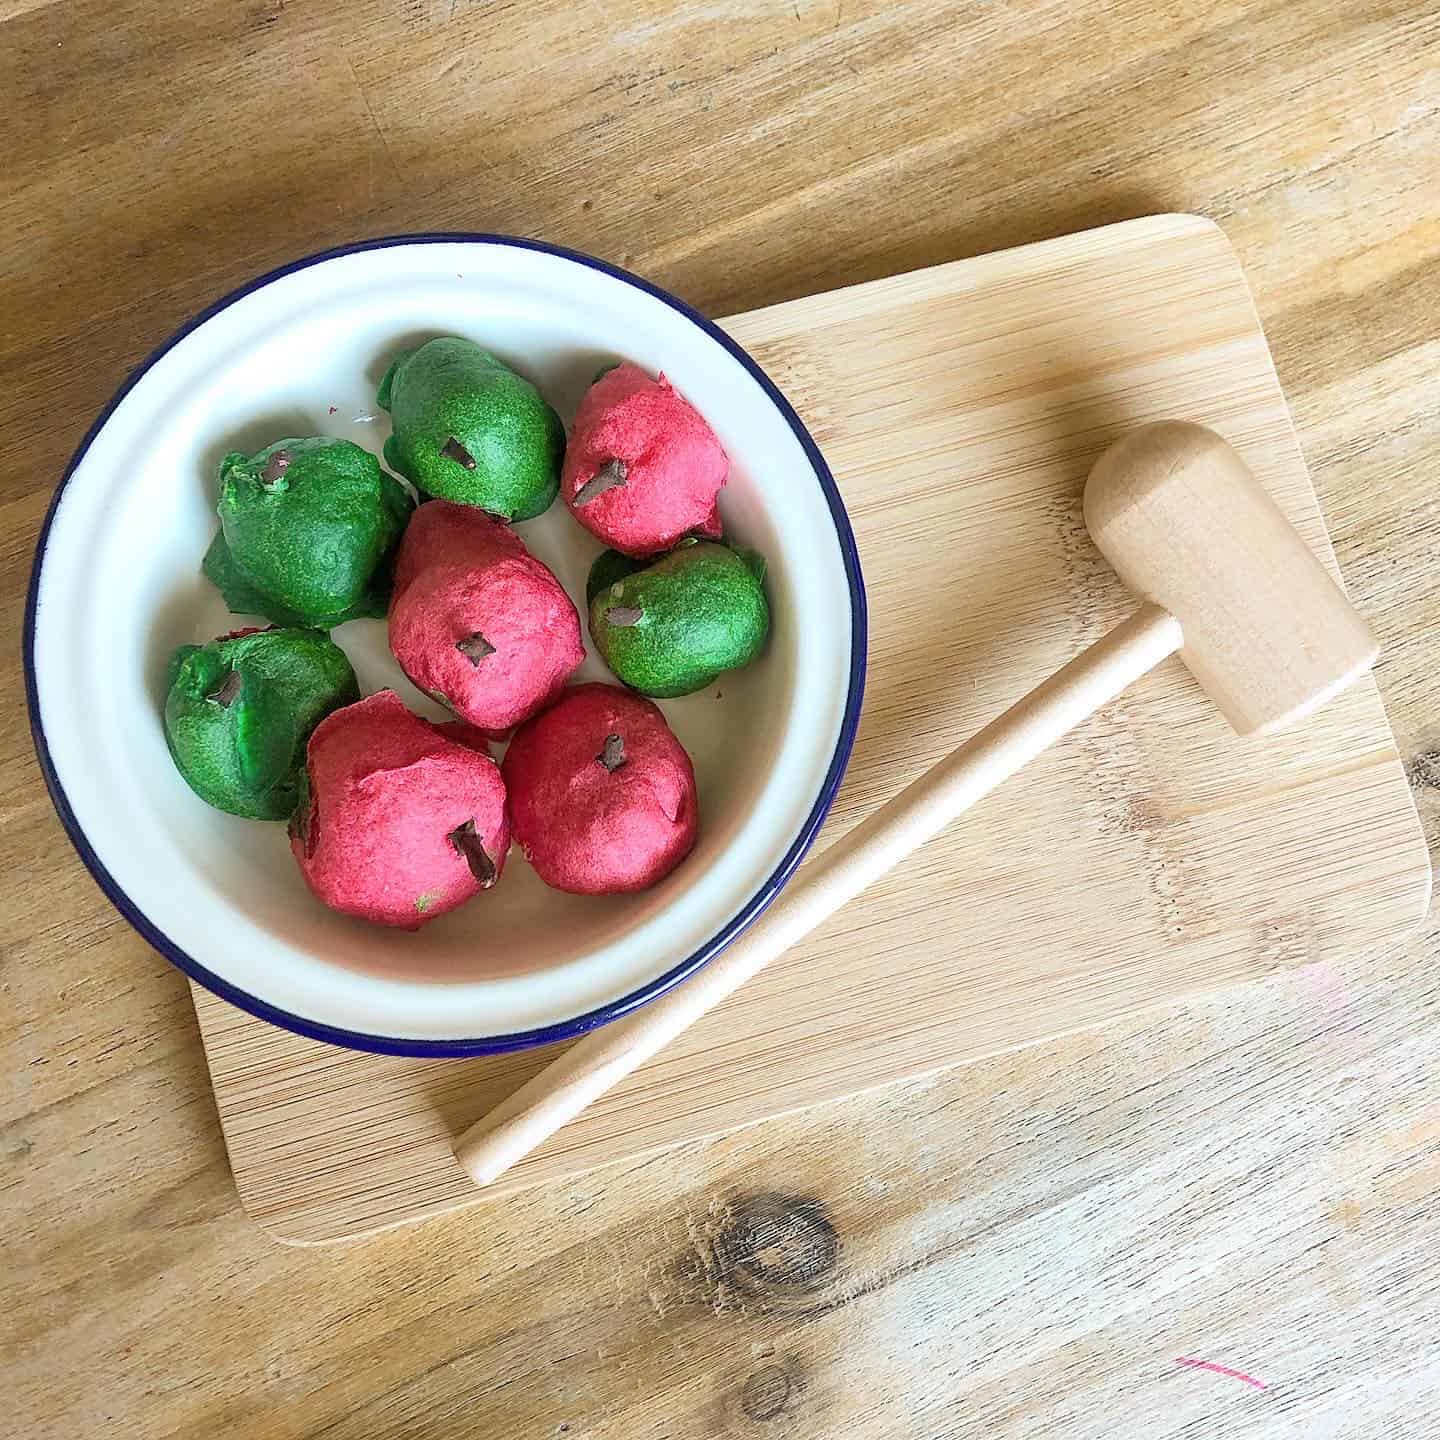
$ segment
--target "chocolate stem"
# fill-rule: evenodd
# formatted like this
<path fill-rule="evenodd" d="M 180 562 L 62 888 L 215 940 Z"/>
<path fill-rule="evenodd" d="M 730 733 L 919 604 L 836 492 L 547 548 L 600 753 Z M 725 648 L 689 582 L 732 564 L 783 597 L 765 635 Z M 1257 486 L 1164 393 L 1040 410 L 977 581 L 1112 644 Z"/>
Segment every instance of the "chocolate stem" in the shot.
<path fill-rule="evenodd" d="M 496 652 L 496 647 L 491 644 L 480 631 L 476 631 L 458 642 L 455 648 L 470 661 L 477 668 L 486 657 Z"/>
<path fill-rule="evenodd" d="M 643 616 L 643 611 L 639 608 L 619 606 L 609 608 L 605 613 L 605 619 L 612 627 L 621 628 L 627 628 L 636 625 Z"/>
<path fill-rule="evenodd" d="M 229 708 L 240 693 L 243 683 L 239 670 L 231 670 L 217 689 L 203 697 L 208 701 L 218 704 L 222 708 Z"/>
<path fill-rule="evenodd" d="M 267 488 L 274 487 L 289 467 L 293 457 L 288 450 L 282 448 L 272 453 L 262 470 L 260 478 L 262 484 Z"/>
<path fill-rule="evenodd" d="M 476 469 L 477 462 L 473 456 L 461 443 L 456 437 L 450 436 L 440 451 L 440 455 L 458 462 L 467 470 L 472 471 Z"/>
<path fill-rule="evenodd" d="M 473 876 L 484 889 L 494 885 L 497 876 L 496 864 L 483 848 L 483 837 L 477 833 L 475 822 L 472 818 L 447 835 L 450 843 L 466 861 Z"/>
<path fill-rule="evenodd" d="M 629 469 L 624 461 L 618 458 L 611 458 L 596 472 L 593 477 L 578 489 L 571 503 L 577 508 L 585 506 L 599 496 L 614 488 L 626 486 Z"/>
<path fill-rule="evenodd" d="M 626 758 L 623 737 L 615 732 L 606 737 L 603 749 L 596 759 L 608 772 L 613 773 L 626 763 Z"/>

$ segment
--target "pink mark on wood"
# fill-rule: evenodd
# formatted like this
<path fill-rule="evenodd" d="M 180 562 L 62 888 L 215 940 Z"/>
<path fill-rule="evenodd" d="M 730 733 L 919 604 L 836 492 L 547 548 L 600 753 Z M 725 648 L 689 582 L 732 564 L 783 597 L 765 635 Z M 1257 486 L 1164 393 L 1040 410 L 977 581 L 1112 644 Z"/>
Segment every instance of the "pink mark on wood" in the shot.
<path fill-rule="evenodd" d="M 1267 1388 L 1264 1383 L 1245 1373 L 1218 1363 L 1194 1358 L 1177 1357 L 1175 1363 L 1188 1367 L 1206 1370 L 1236 1379 L 1262 1390 Z"/>

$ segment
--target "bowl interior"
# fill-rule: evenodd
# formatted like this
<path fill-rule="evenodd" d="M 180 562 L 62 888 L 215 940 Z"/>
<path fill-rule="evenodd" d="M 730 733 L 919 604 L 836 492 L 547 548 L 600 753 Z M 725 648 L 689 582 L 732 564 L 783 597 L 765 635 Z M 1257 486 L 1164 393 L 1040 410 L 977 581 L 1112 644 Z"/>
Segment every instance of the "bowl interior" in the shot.
<path fill-rule="evenodd" d="M 401 1041 L 442 1042 L 512 1038 L 566 1024 L 643 992 L 705 949 L 760 896 L 823 809 L 860 681 L 852 673 L 853 594 L 839 522 L 799 435 L 743 361 L 669 302 L 611 272 L 551 251 L 477 240 L 388 245 L 335 256 L 269 280 L 211 314 L 146 369 L 92 439 L 65 487 L 43 550 L 35 613 L 34 683 L 44 744 L 82 840 L 172 958 L 185 957 L 244 996 L 316 1026 Z M 668 376 L 714 425 L 733 462 L 720 505 L 728 536 L 766 554 L 774 632 L 759 662 L 663 709 L 696 764 L 702 830 L 696 852 L 665 883 L 637 897 L 581 898 L 546 889 L 515 848 L 497 889 L 415 934 L 378 929 L 329 913 L 308 895 L 290 856 L 284 827 L 229 818 L 201 803 L 173 770 L 160 722 L 167 658 L 178 644 L 205 640 L 239 625 L 197 568 L 214 529 L 214 474 L 226 450 L 251 451 L 284 436 L 336 434 L 380 453 L 389 419 L 374 403 L 375 385 L 395 352 L 442 333 L 472 337 L 534 380 L 567 422 L 597 367 L 619 357 Z M 583 608 L 585 573 L 601 547 L 559 504 L 518 530 Z M 383 621 L 357 621 L 334 632 L 368 692 L 390 685 L 421 714 L 445 717 L 403 677 L 388 651 Z M 577 678 L 611 678 L 593 654 Z"/>

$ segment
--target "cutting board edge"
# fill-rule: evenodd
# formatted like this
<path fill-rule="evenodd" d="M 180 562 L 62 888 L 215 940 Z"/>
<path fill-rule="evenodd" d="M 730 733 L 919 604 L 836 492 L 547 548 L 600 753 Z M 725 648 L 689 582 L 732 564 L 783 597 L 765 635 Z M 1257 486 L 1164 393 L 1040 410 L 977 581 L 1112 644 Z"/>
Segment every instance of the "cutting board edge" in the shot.
<path fill-rule="evenodd" d="M 820 304 L 843 303 L 850 319 L 890 304 L 912 284 L 917 286 L 928 280 L 1021 269 L 1038 254 L 1071 246 L 1079 241 L 1122 243 L 1135 249 L 1154 239 L 1205 238 L 1215 242 L 1244 281 L 1241 258 L 1221 225 L 1210 217 L 1187 211 L 1166 211 L 998 250 L 958 257 L 929 266 L 857 282 L 721 317 L 713 322 L 743 346 L 745 329 L 762 321 L 783 339 L 789 319 Z M 1264 332 L 1256 315 L 1256 327 Z"/>
<path fill-rule="evenodd" d="M 564 1184 L 628 1163 L 645 1161 L 665 1152 L 707 1145 L 768 1122 L 808 1112 L 858 1096 L 928 1080 L 946 1073 L 1162 1012 L 1237 992 L 1257 982 L 1251 975 L 1180 991 L 1098 1021 L 1083 1022 L 928 1067 L 900 1077 L 862 1085 L 845 1093 L 771 1110 L 744 1121 L 707 1130 L 678 1141 L 669 1141 L 626 1152 L 623 1156 L 564 1169 L 562 1173 L 529 1174 L 482 1189 L 478 1188 L 388 1221 L 341 1229 L 320 1225 L 305 1211 L 290 1211 L 291 1228 L 286 1228 L 284 1215 L 265 1211 L 231 1162 L 241 1207 L 251 1222 L 277 1244 L 301 1249 L 341 1246 L 470 1209 L 541 1186 Z M 1396 938 L 1417 927 L 1427 913 L 1430 893 L 1430 867 L 1426 861 L 1425 904 L 1406 924 L 1385 929 L 1383 938 Z M 192 982 L 193 999 L 199 1002 L 206 993 Z M 1315 970 L 1330 962 L 1323 960 L 1298 969 Z M 222 1130 L 229 1156 L 229 1135 L 222 1116 Z"/>

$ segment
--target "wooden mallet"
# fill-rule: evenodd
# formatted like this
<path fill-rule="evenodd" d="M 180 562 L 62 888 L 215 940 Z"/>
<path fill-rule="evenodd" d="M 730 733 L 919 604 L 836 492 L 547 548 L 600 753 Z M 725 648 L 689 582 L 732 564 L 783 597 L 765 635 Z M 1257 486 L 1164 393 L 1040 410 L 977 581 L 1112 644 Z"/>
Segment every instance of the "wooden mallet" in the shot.
<path fill-rule="evenodd" d="M 1199 425 L 1162 421 L 1129 434 L 1101 455 L 1083 493 L 1085 522 L 1098 548 L 1143 603 L 1136 613 L 1082 653 L 806 866 L 760 917 L 716 959 L 666 996 L 579 1041 L 463 1135 L 455 1150 L 459 1163 L 482 1185 L 488 1184 L 959 815 L 1141 676 L 1176 652 L 1234 729 L 1242 736 L 1263 734 L 1301 718 L 1371 667 L 1378 649 L 1368 628 L 1230 445 Z"/>

